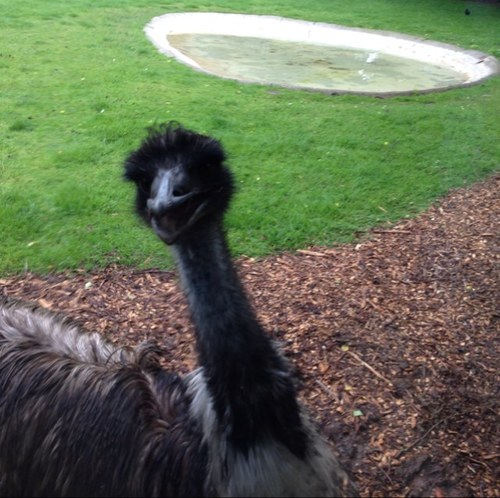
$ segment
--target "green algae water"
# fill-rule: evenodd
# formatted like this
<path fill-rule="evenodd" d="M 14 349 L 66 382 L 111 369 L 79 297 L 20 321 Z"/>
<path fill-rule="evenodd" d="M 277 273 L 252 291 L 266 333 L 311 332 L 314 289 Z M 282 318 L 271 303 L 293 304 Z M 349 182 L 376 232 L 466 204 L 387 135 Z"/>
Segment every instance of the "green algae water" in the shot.
<path fill-rule="evenodd" d="M 411 59 L 368 50 L 355 49 L 293 41 L 285 41 L 266 38 L 191 33 L 167 35 L 169 43 L 184 55 L 197 63 L 203 70 L 221 77 L 242 81 L 321 90 L 333 90 L 359 92 L 396 92 L 415 91 L 440 88 L 463 83 L 466 79 L 465 75 L 447 68 Z"/>

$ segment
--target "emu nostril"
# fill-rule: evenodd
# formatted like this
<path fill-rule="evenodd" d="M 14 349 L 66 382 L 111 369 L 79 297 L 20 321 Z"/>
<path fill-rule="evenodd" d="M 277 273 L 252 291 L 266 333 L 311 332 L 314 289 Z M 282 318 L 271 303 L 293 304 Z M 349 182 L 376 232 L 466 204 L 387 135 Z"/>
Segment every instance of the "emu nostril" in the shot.
<path fill-rule="evenodd" d="M 147 200 L 147 206 L 148 214 L 153 217 L 159 217 L 165 215 L 169 209 L 171 209 L 173 205 L 172 202 L 167 199 L 162 198 L 158 197 L 151 198 Z"/>
<path fill-rule="evenodd" d="M 151 198 L 149 199 L 148 199 L 146 204 L 147 206 L 147 211 L 150 216 L 158 215 L 159 213 L 159 206 L 155 199 Z"/>

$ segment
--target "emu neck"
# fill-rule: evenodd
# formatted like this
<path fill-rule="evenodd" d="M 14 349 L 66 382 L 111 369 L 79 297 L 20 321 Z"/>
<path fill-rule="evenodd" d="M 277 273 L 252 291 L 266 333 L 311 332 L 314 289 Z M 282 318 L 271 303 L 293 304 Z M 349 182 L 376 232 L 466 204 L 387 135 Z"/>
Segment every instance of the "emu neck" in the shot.
<path fill-rule="evenodd" d="M 190 237 L 173 246 L 184 290 L 195 326 L 201 355 L 209 354 L 209 358 L 201 358 L 210 362 L 213 355 L 218 356 L 220 350 L 238 349 L 232 352 L 247 355 L 249 350 L 241 350 L 242 343 L 251 348 L 256 337 L 263 337 L 265 344 L 269 342 L 261 328 L 250 305 L 230 257 L 224 233 L 219 226 L 215 225 L 197 233 L 197 237 Z M 232 358 L 226 358 L 225 362 L 230 362 Z"/>
<path fill-rule="evenodd" d="M 244 291 L 231 260 L 224 234 L 220 225 L 204 227 L 195 236 L 186 237 L 174 246 L 174 251 L 196 331 L 199 361 L 204 370 L 206 381 L 221 429 L 230 432 L 229 437 L 233 444 L 245 450 L 260 440 L 271 438 L 278 439 L 298 455 L 304 453 L 305 441 L 293 384 L 285 361 L 260 326 Z"/>

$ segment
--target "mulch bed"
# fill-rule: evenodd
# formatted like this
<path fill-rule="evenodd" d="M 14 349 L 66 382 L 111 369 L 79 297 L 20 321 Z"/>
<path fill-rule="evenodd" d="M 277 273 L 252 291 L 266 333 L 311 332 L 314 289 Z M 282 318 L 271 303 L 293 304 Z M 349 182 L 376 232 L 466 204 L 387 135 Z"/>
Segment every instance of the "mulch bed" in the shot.
<path fill-rule="evenodd" d="M 456 190 L 419 217 L 363 235 L 355 244 L 329 248 L 315 247 L 260 259 L 242 258 L 236 262 L 261 320 L 271 335 L 281 341 L 301 380 L 301 395 L 356 480 L 363 496 L 432 496 L 437 498 L 461 496 L 500 497 L 498 472 L 500 467 L 499 412 L 499 264 L 500 174 L 467 189 Z M 185 373 L 196 365 L 190 321 L 175 272 L 145 271 L 112 267 L 100 272 L 52 275 L 44 278 L 31 274 L 0 280 L 1 293 L 25 298 L 73 316 L 85 327 L 105 333 L 117 342 L 132 344 L 153 338 L 165 347 L 168 367 Z"/>

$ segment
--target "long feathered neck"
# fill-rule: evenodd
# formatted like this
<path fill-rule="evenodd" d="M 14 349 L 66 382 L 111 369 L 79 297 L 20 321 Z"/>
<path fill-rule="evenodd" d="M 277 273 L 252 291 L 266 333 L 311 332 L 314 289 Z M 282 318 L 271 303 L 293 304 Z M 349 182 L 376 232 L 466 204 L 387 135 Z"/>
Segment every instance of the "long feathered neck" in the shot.
<path fill-rule="evenodd" d="M 215 222 L 211 225 L 200 228 L 195 236 L 185 237 L 173 247 L 196 332 L 199 358 L 214 405 L 220 429 L 226 432 L 231 443 L 245 451 L 257 442 L 272 438 L 279 440 L 298 456 L 302 456 L 305 450 L 306 438 L 301 422 L 294 385 L 286 362 L 261 327 L 244 291 L 230 257 L 225 237 L 220 222 Z"/>

